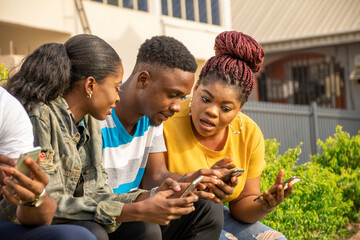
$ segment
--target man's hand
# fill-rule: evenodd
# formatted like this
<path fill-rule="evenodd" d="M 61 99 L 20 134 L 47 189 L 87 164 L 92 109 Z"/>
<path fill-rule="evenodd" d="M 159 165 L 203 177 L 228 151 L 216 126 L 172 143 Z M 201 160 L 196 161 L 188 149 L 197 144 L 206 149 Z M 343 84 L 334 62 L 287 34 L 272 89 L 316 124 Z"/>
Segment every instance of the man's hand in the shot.
<path fill-rule="evenodd" d="M 25 157 L 27 158 L 23 161 L 30 170 L 31 174 L 31 177 L 26 176 L 16 169 L 15 167 L 9 165 L 0 165 L 0 169 L 2 170 L 2 176 L 0 177 L 0 181 L 3 185 L 2 190 L 5 198 L 12 204 L 16 205 L 20 205 L 24 203 L 35 201 L 36 199 L 42 192 L 49 182 L 48 176 L 44 173 L 39 165 L 29 157 Z M 9 162 L 13 163 L 13 159 Z M 9 159 L 6 160 L 9 161 Z"/>
<path fill-rule="evenodd" d="M 188 214 L 195 210 L 193 203 L 198 201 L 198 197 L 191 192 L 185 197 L 179 198 L 181 194 L 189 185 L 189 183 L 179 183 L 169 178 L 168 177 L 161 185 L 158 189 L 156 194 L 142 201 L 138 202 L 140 205 L 139 213 L 141 214 L 140 220 L 143 221 L 155 223 L 162 225 L 167 225 L 172 220 L 177 219 L 184 215 Z"/>

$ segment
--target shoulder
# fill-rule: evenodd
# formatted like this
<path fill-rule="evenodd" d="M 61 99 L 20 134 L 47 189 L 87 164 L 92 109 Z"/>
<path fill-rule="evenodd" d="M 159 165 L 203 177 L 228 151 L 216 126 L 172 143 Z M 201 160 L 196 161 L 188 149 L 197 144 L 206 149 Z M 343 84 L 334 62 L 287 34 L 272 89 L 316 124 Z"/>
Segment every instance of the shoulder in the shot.
<path fill-rule="evenodd" d="M 236 121 L 238 125 L 239 124 L 242 125 L 244 130 L 245 131 L 253 133 L 257 133 L 262 135 L 261 129 L 260 128 L 254 120 L 252 119 L 247 115 L 243 113 L 239 113 L 238 116 L 232 121 Z"/>

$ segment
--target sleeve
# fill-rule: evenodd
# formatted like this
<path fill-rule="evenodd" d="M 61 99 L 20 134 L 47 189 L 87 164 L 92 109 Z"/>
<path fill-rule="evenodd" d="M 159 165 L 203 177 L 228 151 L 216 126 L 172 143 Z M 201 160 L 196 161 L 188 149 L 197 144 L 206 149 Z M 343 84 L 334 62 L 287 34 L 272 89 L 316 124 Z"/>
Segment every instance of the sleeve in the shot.
<path fill-rule="evenodd" d="M 153 127 L 153 138 L 151 143 L 150 150 L 149 152 L 152 153 L 165 152 L 167 151 L 164 139 L 163 132 L 163 124 L 158 125 L 160 126 Z"/>
<path fill-rule="evenodd" d="M 56 138 L 51 140 L 51 137 L 57 138 L 51 135 L 50 126 L 43 120 L 36 116 L 31 116 L 31 120 L 33 125 L 33 129 L 35 133 L 35 143 L 41 146 L 46 153 L 46 159 L 42 159 L 40 162 L 41 167 L 48 176 L 50 181 L 46 188 L 50 196 L 56 199 L 58 205 L 53 223 L 61 223 L 61 219 L 82 220 L 94 220 L 100 224 L 109 232 L 113 232 L 121 224 L 116 222 L 116 218 L 120 215 L 124 204 L 133 202 L 144 191 L 142 190 L 126 194 L 114 194 L 110 186 L 105 183 L 106 177 L 105 173 L 98 177 L 99 182 L 104 184 L 97 184 L 93 194 L 88 194 L 81 197 L 75 197 L 67 193 L 65 188 L 65 182 L 64 173 L 62 170 L 60 157 L 56 154 L 50 141 L 56 142 Z M 66 184 L 77 184 L 69 180 Z"/>
<path fill-rule="evenodd" d="M 2 101 L 0 105 L 0 116 L 1 120 L 0 127 L 0 153 L 12 158 L 18 158 L 21 152 L 31 149 L 33 146 L 33 135 L 31 123 L 29 117 L 20 102 L 9 94 L 8 93 L 9 97 L 2 96 Z"/>
<path fill-rule="evenodd" d="M 259 127 L 258 128 L 257 124 L 253 134 L 252 133 L 252 138 L 248 141 L 252 143 L 250 145 L 249 143 L 251 153 L 250 157 L 249 168 L 248 172 L 247 179 L 250 179 L 258 177 L 266 167 L 265 156 L 265 151 L 264 138 L 262 133 Z"/>

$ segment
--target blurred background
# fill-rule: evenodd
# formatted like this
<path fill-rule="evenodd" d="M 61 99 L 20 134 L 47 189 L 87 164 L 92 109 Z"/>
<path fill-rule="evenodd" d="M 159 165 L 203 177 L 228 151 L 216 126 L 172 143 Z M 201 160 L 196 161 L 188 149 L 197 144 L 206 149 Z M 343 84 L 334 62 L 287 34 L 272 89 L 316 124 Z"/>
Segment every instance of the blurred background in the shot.
<path fill-rule="evenodd" d="M 82 33 L 95 34 L 110 43 L 122 58 L 125 70 L 124 81 L 129 76 L 134 65 L 139 46 L 147 39 L 155 35 L 173 36 L 185 44 L 194 55 L 199 66 L 196 77 L 207 59 L 215 54 L 213 49 L 215 37 L 221 32 L 229 30 L 240 31 L 253 37 L 263 46 L 266 55 L 262 69 L 256 76 L 256 89 L 242 111 L 255 120 L 263 131 L 265 138 L 275 138 L 281 143 L 280 152 L 295 146 L 302 142 L 301 162 L 309 161 L 309 154 L 315 154 L 319 151 L 316 142 L 319 138 L 323 140 L 335 133 L 336 126 L 340 125 L 352 135 L 356 135 L 360 129 L 360 0 L 166 0 L 0 0 L 0 62 L 10 69 L 20 65 L 22 58 L 44 43 L 53 42 L 63 43 L 71 36 Z"/>

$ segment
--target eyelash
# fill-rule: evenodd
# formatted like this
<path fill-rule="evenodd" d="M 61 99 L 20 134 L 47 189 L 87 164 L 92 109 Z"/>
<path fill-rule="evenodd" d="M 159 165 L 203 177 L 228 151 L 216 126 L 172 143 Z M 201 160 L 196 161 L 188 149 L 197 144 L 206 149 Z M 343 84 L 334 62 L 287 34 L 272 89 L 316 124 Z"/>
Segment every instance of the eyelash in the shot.
<path fill-rule="evenodd" d="M 201 96 L 202 101 L 205 103 L 209 103 L 211 101 L 209 99 L 203 96 Z M 232 109 L 228 107 L 221 107 L 222 111 L 226 112 L 230 112 Z"/>

